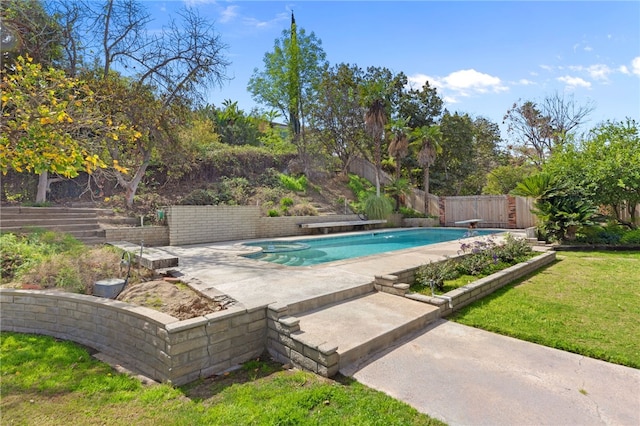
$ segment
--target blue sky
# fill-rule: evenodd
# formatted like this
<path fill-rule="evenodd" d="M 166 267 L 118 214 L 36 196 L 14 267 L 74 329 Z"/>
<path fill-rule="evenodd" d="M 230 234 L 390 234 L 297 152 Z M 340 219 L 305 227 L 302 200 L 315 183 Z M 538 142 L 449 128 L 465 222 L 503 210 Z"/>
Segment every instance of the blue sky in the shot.
<path fill-rule="evenodd" d="M 233 81 L 211 91 L 208 97 L 209 102 L 218 106 L 226 99 L 237 101 L 240 108 L 248 112 L 256 105 L 246 88 L 255 67 L 262 69 L 264 54 L 273 50 L 274 42 L 290 24 L 290 13 L 294 11 L 297 25 L 319 37 L 330 64 L 349 63 L 362 67 L 379 66 L 405 73 L 418 88 L 427 80 L 435 87 L 449 110 L 487 118 L 500 125 L 507 108 L 520 99 L 538 101 L 557 92 L 571 98 L 580 106 L 592 101 L 595 108 L 586 127 L 604 120 L 640 119 L 640 1 L 582 1 L 489 1 L 274 1 L 146 0 L 145 4 L 156 20 L 152 25 L 160 26 L 168 14 L 183 6 L 196 7 L 202 15 L 213 21 L 222 41 L 228 45 L 227 57 L 232 63 L 227 71 Z"/>

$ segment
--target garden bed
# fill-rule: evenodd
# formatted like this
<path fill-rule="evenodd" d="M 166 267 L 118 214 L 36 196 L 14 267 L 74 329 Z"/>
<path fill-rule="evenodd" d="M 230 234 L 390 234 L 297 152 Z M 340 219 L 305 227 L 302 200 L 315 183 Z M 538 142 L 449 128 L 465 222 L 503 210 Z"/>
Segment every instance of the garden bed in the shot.
<path fill-rule="evenodd" d="M 441 295 L 430 296 L 418 293 L 408 293 L 404 296 L 411 299 L 434 305 L 439 307 L 441 312 L 441 316 L 446 316 L 475 301 L 482 298 L 500 288 L 537 270 L 555 261 L 556 257 L 556 251 L 550 251 L 541 254 L 530 259 L 470 283 Z"/>

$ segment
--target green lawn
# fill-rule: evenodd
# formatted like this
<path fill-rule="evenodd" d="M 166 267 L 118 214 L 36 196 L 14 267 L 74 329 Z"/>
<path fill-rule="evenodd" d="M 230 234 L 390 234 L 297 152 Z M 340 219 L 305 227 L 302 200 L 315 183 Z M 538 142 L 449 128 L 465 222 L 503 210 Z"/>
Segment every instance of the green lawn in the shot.
<path fill-rule="evenodd" d="M 249 362 L 241 369 L 223 376 L 202 380 L 175 389 L 167 385 L 145 386 L 135 379 L 113 372 L 109 366 L 93 359 L 85 349 L 71 342 L 58 341 L 49 337 L 2 332 L 0 359 L 1 392 L 0 409 L 2 424 L 75 425 L 157 425 L 240 425 L 308 424 L 319 425 L 429 425 L 442 423 L 421 414 L 407 405 L 349 379 L 328 380 L 307 372 L 283 370 L 279 364 L 258 360 Z M 640 252 L 558 252 L 558 261 L 527 278 L 506 287 L 452 316 L 457 322 L 549 346 L 640 369 Z"/>
<path fill-rule="evenodd" d="M 449 318 L 457 322 L 521 339 L 603 360 L 640 369 L 640 252 L 570 252 L 560 251 L 556 262 L 529 277 L 507 286 L 493 294 L 461 310 Z"/>
<path fill-rule="evenodd" d="M 114 373 L 109 366 L 92 358 L 85 349 L 71 342 L 59 341 L 49 337 L 11 333 L 1 333 L 0 371 L 2 397 L 0 401 L 1 424 L 12 425 L 280 425 L 443 425 L 407 405 L 349 379 L 329 380 L 308 372 L 284 370 L 279 364 L 257 360 L 247 363 L 241 369 L 223 376 L 202 380 L 177 388 L 166 385 L 145 386 L 135 379 L 125 375 Z"/>

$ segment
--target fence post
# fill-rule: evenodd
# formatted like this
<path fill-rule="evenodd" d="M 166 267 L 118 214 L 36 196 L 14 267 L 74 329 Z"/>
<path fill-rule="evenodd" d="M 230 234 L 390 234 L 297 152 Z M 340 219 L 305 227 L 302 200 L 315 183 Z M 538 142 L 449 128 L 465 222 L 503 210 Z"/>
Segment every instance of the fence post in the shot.
<path fill-rule="evenodd" d="M 446 226 L 446 216 L 445 201 L 445 197 L 439 197 L 438 201 L 439 209 L 439 218 L 440 226 Z"/>
<path fill-rule="evenodd" d="M 508 229 L 513 229 L 517 228 L 517 216 L 516 199 L 514 196 L 508 195 L 507 196 Z"/>

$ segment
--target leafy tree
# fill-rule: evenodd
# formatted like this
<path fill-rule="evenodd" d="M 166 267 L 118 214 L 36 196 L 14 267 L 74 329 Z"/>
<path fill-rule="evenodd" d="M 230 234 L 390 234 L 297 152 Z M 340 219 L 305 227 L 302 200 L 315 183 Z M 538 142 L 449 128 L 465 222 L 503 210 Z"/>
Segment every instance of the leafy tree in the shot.
<path fill-rule="evenodd" d="M 436 88 L 431 87 L 427 80 L 420 90 L 414 89 L 403 91 L 398 101 L 397 111 L 399 117 L 408 117 L 407 125 L 412 129 L 416 129 L 425 126 L 431 126 L 437 124 L 442 113 L 443 103 L 442 99 L 438 96 Z"/>
<path fill-rule="evenodd" d="M 0 143 L 0 169 L 5 175 L 9 169 L 35 173 L 40 176 L 36 202 L 44 202 L 50 182 L 48 175 L 52 173 L 66 177 L 76 177 L 81 170 L 90 173 L 107 165 L 97 156 L 105 140 L 137 140 L 141 135 L 136 131 L 124 125 L 116 125 L 108 120 L 104 120 L 99 110 L 93 106 L 105 100 L 94 95 L 85 82 L 67 77 L 63 71 L 44 67 L 28 58 L 18 57 L 11 72 L 3 70 L 2 113 Z M 114 168 L 126 172 L 118 163 L 114 161 Z"/>
<path fill-rule="evenodd" d="M 445 110 L 439 127 L 442 134 L 442 151 L 438 156 L 432 168 L 434 192 L 441 195 L 465 195 L 465 179 L 474 172 L 474 160 L 475 156 L 474 143 L 475 128 L 473 121 L 469 115 L 456 113 L 452 114 Z"/>
<path fill-rule="evenodd" d="M 243 111 L 239 109 L 237 103 L 227 99 L 222 104 L 223 108 L 215 112 L 216 129 L 220 135 L 221 142 L 231 145 L 250 145 L 257 146 L 261 143 L 258 138 L 259 134 L 258 123 L 250 117 L 246 116 Z"/>
<path fill-rule="evenodd" d="M 42 2 L 38 0 L 3 0 L 0 4 L 0 15 L 2 22 L 0 29 L 2 35 L 1 42 L 2 62 L 6 64 L 12 63 L 20 56 L 28 56 L 36 63 L 41 63 L 46 67 L 54 65 L 62 56 L 62 46 L 63 34 L 61 28 L 54 18 L 49 15 L 44 8 Z"/>
<path fill-rule="evenodd" d="M 501 142 L 501 135 L 498 125 L 483 117 L 478 117 L 473 120 L 473 170 L 465 179 L 463 192 L 471 194 L 480 194 L 486 183 L 487 176 L 489 172 L 502 164 L 506 161 L 505 155 L 498 148 Z M 503 193 L 504 194 L 508 193 L 510 189 Z"/>
<path fill-rule="evenodd" d="M 525 164 L 506 164 L 493 169 L 486 175 L 486 182 L 482 190 L 482 194 L 497 195 L 508 194 L 525 178 L 535 173 L 538 170 L 533 166 Z"/>
<path fill-rule="evenodd" d="M 328 67 L 324 70 L 318 88 L 318 100 L 309 107 L 310 126 L 329 157 L 336 158 L 343 173 L 347 172 L 350 163 L 356 155 L 364 150 L 363 144 L 365 140 L 364 127 L 364 111 L 360 103 L 360 89 L 363 78 L 363 72 L 359 67 L 342 63 L 333 67 Z"/>
<path fill-rule="evenodd" d="M 286 118 L 301 161 L 306 165 L 308 161 L 307 156 L 307 148 L 304 133 L 306 111 L 317 98 L 316 90 L 321 77 L 322 71 L 326 65 L 326 55 L 321 46 L 321 40 L 317 38 L 313 32 L 307 35 L 304 29 L 297 27 L 292 13 L 291 26 L 289 30 L 283 30 L 281 37 L 275 40 L 274 50 L 265 54 L 263 61 L 264 69 L 260 72 L 256 67 L 248 84 L 248 89 L 255 101 L 278 111 Z"/>
<path fill-rule="evenodd" d="M 508 131 L 515 140 L 516 144 L 515 149 L 539 167 L 541 167 L 554 150 L 563 144 L 568 136 L 582 124 L 586 118 L 593 110 L 593 106 L 589 102 L 583 106 L 577 106 L 573 98 L 567 99 L 557 93 L 547 97 L 539 105 L 532 101 L 527 101 L 516 103 L 505 114 L 503 121 L 508 124 Z"/>
<path fill-rule="evenodd" d="M 578 145 L 568 145 L 554 154 L 545 166 L 546 173 L 552 173 L 561 179 L 583 189 L 596 204 L 610 207 L 619 222 L 632 227 L 637 227 L 637 206 L 640 202 L 640 129 L 636 120 L 628 119 L 624 121 L 614 122 L 609 121 L 596 126 Z M 631 218 L 630 222 L 623 220 L 621 211 L 626 208 Z"/>
<path fill-rule="evenodd" d="M 212 25 L 192 9 L 182 9 L 160 33 L 151 33 L 146 29 L 151 17 L 141 3 L 135 0 L 104 0 L 100 3 L 60 3 L 68 9 L 75 7 L 84 9 L 65 34 L 81 38 L 69 40 L 77 49 L 69 60 L 85 58 L 84 68 L 89 68 L 94 91 L 111 95 L 112 102 L 99 105 L 103 114 L 114 123 L 134 126 L 142 136 L 134 142 L 123 143 L 114 139 L 106 149 L 112 158 L 127 162 L 134 172 L 128 176 L 114 168 L 109 173 L 126 192 L 126 203 L 131 208 L 139 184 L 155 156 L 169 155 L 165 162 L 179 160 L 178 137 L 177 132 L 178 126 L 185 123 L 188 107 L 200 103 L 207 88 L 226 81 L 225 71 L 229 63 L 224 54 L 226 47 Z M 125 78 L 115 72 L 115 67 L 130 75 Z"/>

